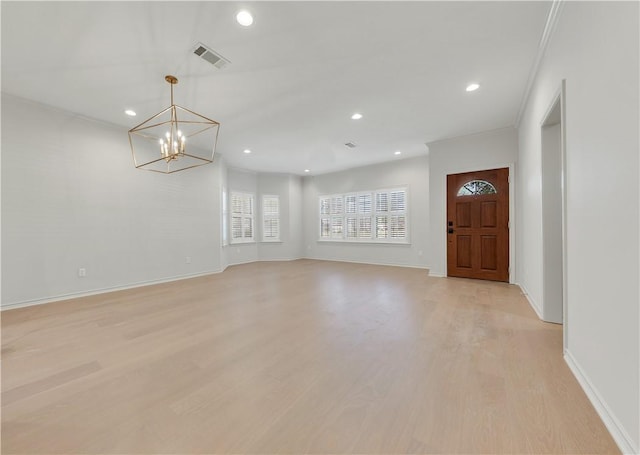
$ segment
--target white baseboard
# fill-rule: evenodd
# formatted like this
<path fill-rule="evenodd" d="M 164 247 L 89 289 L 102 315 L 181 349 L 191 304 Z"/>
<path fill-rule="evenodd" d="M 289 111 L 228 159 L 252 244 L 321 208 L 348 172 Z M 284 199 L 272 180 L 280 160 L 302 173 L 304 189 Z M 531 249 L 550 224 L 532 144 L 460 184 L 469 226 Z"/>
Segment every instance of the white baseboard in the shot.
<path fill-rule="evenodd" d="M 304 259 L 326 260 L 327 259 L 304 258 L 280 258 L 278 259 L 267 259 L 255 260 L 233 263 L 229 263 L 219 270 L 202 272 L 193 274 L 183 275 L 148 281 L 131 283 L 126 285 L 102 288 L 86 291 L 70 293 L 49 297 L 29 300 L 0 305 L 0 311 L 8 310 L 50 303 L 112 292 L 148 286 L 197 277 L 220 273 L 224 272 L 230 266 L 240 265 L 258 262 L 295 261 L 293 260 Z M 380 264 L 361 262 L 355 262 L 364 264 L 394 266 L 427 269 L 429 268 L 424 267 L 398 264 Z M 336 261 L 339 262 L 353 262 L 355 261 Z"/>
<path fill-rule="evenodd" d="M 192 274 L 175 276 L 161 279 L 133 283 L 121 286 L 116 286 L 85 291 L 65 294 L 45 298 L 35 299 L 0 305 L 0 311 L 1 311 L 38 305 L 89 296 L 118 291 L 148 286 L 197 277 L 220 273 L 224 270 L 217 270 L 213 271 L 209 271 Z"/>
<path fill-rule="evenodd" d="M 303 259 L 305 259 L 301 257 L 298 257 L 294 258 L 283 258 L 261 259 L 251 260 L 236 262 L 231 262 L 227 264 L 226 265 L 223 270 L 224 271 L 228 267 L 237 265 L 241 265 L 259 262 L 285 262 Z"/>
<path fill-rule="evenodd" d="M 425 270 L 429 270 L 428 266 L 413 265 L 393 263 L 377 262 L 359 261 L 336 259 L 319 258 L 313 257 L 305 257 L 300 259 L 306 259 L 322 261 L 335 262 L 352 263 L 357 264 L 374 265 L 387 266 L 400 267 L 413 268 Z"/>
<path fill-rule="evenodd" d="M 301 259 L 305 259 L 301 257 L 295 257 L 293 258 L 278 258 L 264 259 L 260 259 L 257 261 L 255 262 L 286 262 L 293 261 Z"/>
<path fill-rule="evenodd" d="M 520 287 L 523 293 L 529 304 L 532 308 L 540 320 L 544 320 L 542 316 L 542 311 L 537 302 L 533 299 L 524 285 L 518 283 L 514 283 Z"/>
<path fill-rule="evenodd" d="M 590 401 L 621 451 L 623 454 L 639 454 L 639 449 L 634 443 L 624 428 L 617 419 L 591 382 L 585 374 L 580 366 L 569 350 L 565 350 L 564 355 L 565 361 L 576 378 Z"/>

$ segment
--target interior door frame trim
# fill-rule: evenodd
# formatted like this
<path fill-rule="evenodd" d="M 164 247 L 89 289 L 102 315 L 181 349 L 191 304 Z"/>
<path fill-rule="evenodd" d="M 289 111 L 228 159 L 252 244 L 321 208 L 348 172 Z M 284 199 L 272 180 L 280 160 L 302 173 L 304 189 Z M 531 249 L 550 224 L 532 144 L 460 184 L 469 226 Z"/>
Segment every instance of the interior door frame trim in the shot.
<path fill-rule="evenodd" d="M 568 261 L 567 238 L 567 185 L 569 180 L 567 162 L 566 139 L 566 79 L 562 79 L 560 84 L 554 93 L 549 102 L 546 109 L 539 122 L 539 127 L 542 128 L 558 102 L 560 107 L 561 142 L 560 147 L 561 177 L 561 200 L 562 212 L 561 216 L 562 258 L 562 271 L 563 275 L 562 284 L 563 288 L 562 292 L 563 304 L 563 353 L 566 355 L 568 347 L 568 327 L 569 323 L 568 306 Z M 541 268 L 544 267 L 544 259 L 541 260 Z M 544 280 L 542 286 L 544 299 Z M 541 269 L 541 277 L 544 276 Z"/>
<path fill-rule="evenodd" d="M 489 170 L 501 168 L 509 168 L 509 174 L 508 184 L 509 188 L 509 284 L 515 284 L 516 259 L 515 248 L 515 234 L 516 230 L 515 207 L 515 163 L 512 162 L 508 163 L 494 163 L 490 165 L 485 165 L 480 169 L 476 167 L 458 167 L 445 169 L 443 188 L 443 197 L 441 201 L 444 215 L 444 221 L 441 227 L 441 242 L 444 246 L 444 276 L 448 276 L 446 271 L 448 270 L 446 225 L 447 215 L 447 176 L 453 174 Z"/>

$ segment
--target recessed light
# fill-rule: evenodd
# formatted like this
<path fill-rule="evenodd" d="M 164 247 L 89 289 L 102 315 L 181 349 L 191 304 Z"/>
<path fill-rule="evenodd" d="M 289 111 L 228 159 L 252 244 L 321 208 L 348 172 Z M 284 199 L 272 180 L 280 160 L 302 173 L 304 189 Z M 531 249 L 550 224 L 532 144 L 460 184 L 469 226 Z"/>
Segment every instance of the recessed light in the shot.
<path fill-rule="evenodd" d="M 309 173 L 311 171 L 309 169 L 305 169 L 304 171 L 305 173 Z"/>
<path fill-rule="evenodd" d="M 476 83 L 471 83 L 473 84 L 469 84 L 466 88 L 466 91 L 469 92 L 477 90 L 480 86 L 480 85 Z"/>
<path fill-rule="evenodd" d="M 356 120 L 358 120 L 362 118 L 363 116 L 362 114 L 358 113 L 354 113 L 351 117 L 351 119 Z"/>
<path fill-rule="evenodd" d="M 253 152 L 249 149 L 245 149 L 244 152 L 245 154 L 249 154 Z"/>
<path fill-rule="evenodd" d="M 252 16 L 249 12 L 245 10 L 242 10 L 237 13 L 236 18 L 237 22 L 241 25 L 245 26 L 249 26 L 252 25 L 253 21 L 253 17 Z"/>
<path fill-rule="evenodd" d="M 396 151 L 395 150 L 394 155 L 400 155 L 401 153 L 401 151 Z"/>
<path fill-rule="evenodd" d="M 129 110 L 125 110 L 125 114 L 129 116 L 136 116 L 136 112 L 132 110 L 128 109 Z"/>

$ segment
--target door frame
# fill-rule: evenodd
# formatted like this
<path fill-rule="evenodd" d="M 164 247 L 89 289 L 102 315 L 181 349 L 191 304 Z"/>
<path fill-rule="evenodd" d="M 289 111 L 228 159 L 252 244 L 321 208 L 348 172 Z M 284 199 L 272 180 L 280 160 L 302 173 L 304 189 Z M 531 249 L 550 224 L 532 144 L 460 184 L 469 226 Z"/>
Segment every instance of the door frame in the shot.
<path fill-rule="evenodd" d="M 508 163 L 500 162 L 483 165 L 480 169 L 476 166 L 464 166 L 445 169 L 442 189 L 443 197 L 441 201 L 443 210 L 443 219 L 441 227 L 441 244 L 444 245 L 444 276 L 447 276 L 447 244 L 446 224 L 447 216 L 447 175 L 454 174 L 503 168 L 509 168 L 509 180 L 508 182 L 509 190 L 509 279 L 508 284 L 515 284 L 516 257 L 515 252 L 515 231 L 516 227 L 515 218 L 515 164 L 512 162 Z"/>
<path fill-rule="evenodd" d="M 561 138 L 560 142 L 561 208 L 562 270 L 562 297 L 563 315 L 562 319 L 563 329 L 563 352 L 567 350 L 568 342 L 568 273 L 567 248 L 567 185 L 568 179 L 566 153 L 566 79 L 562 79 L 560 86 L 554 93 L 543 114 L 539 122 L 539 127 L 541 132 L 553 110 L 559 102 L 560 110 L 560 132 Z M 542 223 L 542 249 L 543 247 L 540 274 L 542 278 L 542 295 L 544 299 L 544 269 L 545 265 L 544 252 L 544 223 Z M 541 176 L 542 174 L 542 143 L 541 145 Z M 544 302 L 543 300 L 541 311 L 544 307 Z M 541 318 L 544 320 L 544 314 Z"/>

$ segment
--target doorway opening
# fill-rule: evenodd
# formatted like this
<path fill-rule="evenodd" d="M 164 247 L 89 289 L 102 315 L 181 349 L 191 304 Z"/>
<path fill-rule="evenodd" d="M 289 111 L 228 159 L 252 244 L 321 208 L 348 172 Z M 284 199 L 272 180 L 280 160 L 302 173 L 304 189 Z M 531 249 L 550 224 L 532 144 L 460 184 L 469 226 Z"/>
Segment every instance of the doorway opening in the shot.
<path fill-rule="evenodd" d="M 563 104 L 564 84 L 558 96 L 554 100 L 541 124 L 541 140 L 542 228 L 542 320 L 563 325 L 566 320 L 565 302 L 566 276 L 565 229 L 565 171 Z"/>

